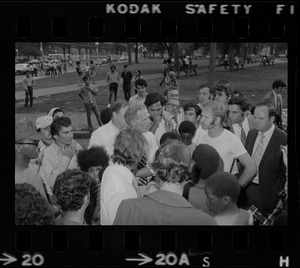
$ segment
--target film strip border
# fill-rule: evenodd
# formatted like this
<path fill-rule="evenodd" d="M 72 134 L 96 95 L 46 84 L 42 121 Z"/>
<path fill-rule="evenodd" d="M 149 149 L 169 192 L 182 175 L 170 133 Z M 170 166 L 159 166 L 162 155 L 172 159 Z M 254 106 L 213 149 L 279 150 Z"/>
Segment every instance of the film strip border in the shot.
<path fill-rule="evenodd" d="M 32 9 L 28 9 L 28 3 L 18 3 L 13 15 L 15 22 L 15 37 L 18 41 L 35 40 L 77 40 L 132 41 L 136 40 L 142 41 L 173 40 L 183 40 L 187 42 L 199 40 L 220 41 L 228 40 L 237 41 L 249 40 L 254 41 L 275 41 L 292 39 L 296 38 L 296 27 L 298 11 L 298 3 L 294 1 L 247 2 L 218 2 L 204 1 L 200 3 L 195 1 L 159 2 L 112 2 L 91 2 L 84 4 L 78 2 L 66 3 L 45 3 L 35 2 Z M 81 10 L 76 16 L 72 16 L 72 10 Z M 26 16 L 22 11 L 26 9 Z M 9 6 L 9 3 L 4 3 Z"/>
<path fill-rule="evenodd" d="M 15 242 L 5 249 L 7 253 L 14 252 L 13 257 L 17 259 L 16 264 L 23 265 L 24 259 L 30 259 L 34 266 L 75 266 L 120 266 L 139 265 L 146 260 L 153 265 L 183 265 L 203 267 L 216 266 L 236 266 L 283 267 L 296 266 L 296 259 L 292 257 L 288 239 L 281 228 L 267 228 L 257 234 L 257 230 L 237 228 L 219 229 L 192 227 L 130 227 L 126 228 L 122 227 L 114 228 L 109 227 L 100 229 L 92 228 L 87 229 L 82 227 L 70 228 L 57 227 L 46 231 L 44 227 L 31 229 L 32 228 L 17 228 L 21 230 L 15 232 Z"/>

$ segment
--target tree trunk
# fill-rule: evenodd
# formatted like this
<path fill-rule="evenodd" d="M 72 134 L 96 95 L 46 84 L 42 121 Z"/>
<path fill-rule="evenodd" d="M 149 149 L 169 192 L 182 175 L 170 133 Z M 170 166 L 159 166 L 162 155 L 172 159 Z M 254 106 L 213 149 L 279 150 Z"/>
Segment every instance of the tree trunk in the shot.
<path fill-rule="evenodd" d="M 214 84 L 215 80 L 215 76 L 216 58 L 216 43 L 211 43 L 210 46 L 210 55 L 209 70 L 208 83 L 211 87 Z"/>
<path fill-rule="evenodd" d="M 131 65 L 132 64 L 131 49 L 131 44 L 129 43 L 127 43 L 127 47 L 128 61 L 128 65 Z"/>
<path fill-rule="evenodd" d="M 179 79 L 180 77 L 180 72 L 179 57 L 179 48 L 178 43 L 174 43 L 173 49 L 174 53 L 175 65 L 175 70 L 177 74 L 177 78 Z"/>
<path fill-rule="evenodd" d="M 136 43 L 135 50 L 135 63 L 138 64 L 139 63 L 138 60 L 138 43 Z"/>
<path fill-rule="evenodd" d="M 229 52 L 229 56 L 228 54 L 229 58 L 229 70 L 232 71 L 234 70 L 234 49 L 232 45 L 230 45 Z"/>

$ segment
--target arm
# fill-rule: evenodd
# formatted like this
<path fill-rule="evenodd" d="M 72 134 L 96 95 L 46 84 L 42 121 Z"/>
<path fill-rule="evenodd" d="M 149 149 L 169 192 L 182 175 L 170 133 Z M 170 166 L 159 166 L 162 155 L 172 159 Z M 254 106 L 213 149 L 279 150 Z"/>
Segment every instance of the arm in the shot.
<path fill-rule="evenodd" d="M 28 91 L 26 80 L 26 78 L 24 78 L 22 82 L 23 86 L 23 88 L 26 90 L 24 91 Z"/>
<path fill-rule="evenodd" d="M 55 156 L 51 157 L 48 155 L 44 155 L 41 168 L 40 171 L 40 176 L 47 182 L 52 190 L 56 179 L 59 174 L 66 170 L 69 164 L 70 160 L 71 159 L 65 156 L 62 156 L 61 160 L 58 165 L 55 165 L 56 159 L 52 159 L 56 157 Z"/>
<path fill-rule="evenodd" d="M 79 98 L 80 97 L 83 101 L 84 99 L 82 95 L 82 90 L 81 88 L 78 94 Z"/>
<path fill-rule="evenodd" d="M 239 177 L 238 180 L 240 184 L 243 188 L 247 186 L 252 180 L 256 174 L 257 173 L 257 169 L 254 161 L 252 157 L 247 153 L 244 154 L 238 157 L 239 160 L 244 167 L 244 169 L 242 173 Z"/>
<path fill-rule="evenodd" d="M 109 73 L 107 73 L 106 78 L 106 82 L 109 86 L 110 85 L 109 78 Z"/>

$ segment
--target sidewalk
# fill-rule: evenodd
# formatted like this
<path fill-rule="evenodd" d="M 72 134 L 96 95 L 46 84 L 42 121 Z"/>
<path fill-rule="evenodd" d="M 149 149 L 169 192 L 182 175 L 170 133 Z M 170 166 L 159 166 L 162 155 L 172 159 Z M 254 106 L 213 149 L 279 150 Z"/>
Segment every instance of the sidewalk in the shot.
<path fill-rule="evenodd" d="M 62 93 L 67 92 L 78 91 L 80 88 L 77 82 L 76 84 L 60 86 L 55 87 L 43 88 L 34 88 L 34 97 L 38 97 L 45 96 Z M 156 74 L 146 75 L 143 76 L 145 80 L 150 80 L 159 78 L 163 78 L 161 72 L 160 74 Z M 15 99 L 17 100 L 21 100 L 25 98 L 25 94 L 24 91 L 19 91 L 15 92 Z M 98 87 L 104 87 L 104 86 L 108 87 L 105 80 L 99 80 L 94 83 Z"/>

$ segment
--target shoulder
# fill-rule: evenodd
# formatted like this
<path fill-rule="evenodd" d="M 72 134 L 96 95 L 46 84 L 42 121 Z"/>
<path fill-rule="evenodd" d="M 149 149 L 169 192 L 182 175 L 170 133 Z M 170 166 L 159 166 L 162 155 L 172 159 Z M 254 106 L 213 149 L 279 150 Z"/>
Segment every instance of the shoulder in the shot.
<path fill-rule="evenodd" d="M 287 133 L 276 127 L 275 127 L 273 135 L 275 135 L 280 138 L 280 139 L 283 143 L 285 142 L 286 144 L 287 140 Z"/>

